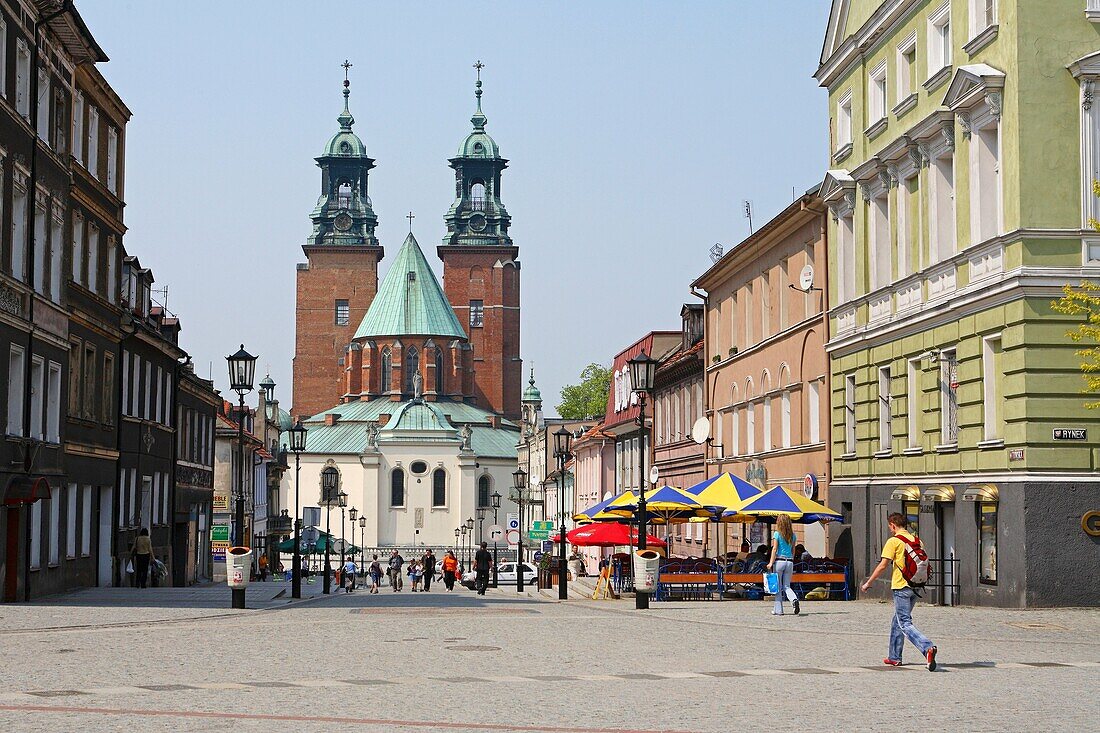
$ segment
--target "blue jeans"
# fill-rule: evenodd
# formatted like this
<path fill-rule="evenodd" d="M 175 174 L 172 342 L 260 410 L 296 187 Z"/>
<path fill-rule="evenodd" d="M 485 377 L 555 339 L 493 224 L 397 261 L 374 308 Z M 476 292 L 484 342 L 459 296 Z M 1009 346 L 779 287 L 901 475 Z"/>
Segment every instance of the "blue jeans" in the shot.
<path fill-rule="evenodd" d="M 773 611 L 776 614 L 783 614 L 783 602 L 784 594 L 792 602 L 797 601 L 797 596 L 790 586 L 793 569 L 793 563 L 791 560 L 777 559 L 774 565 L 774 572 L 776 573 L 778 581 L 778 587 L 775 596 Z"/>
<path fill-rule="evenodd" d="M 916 593 L 911 589 L 893 590 L 894 608 L 894 614 L 890 629 L 889 652 L 889 659 L 901 662 L 904 643 L 906 638 L 916 646 L 924 656 L 934 643 L 926 637 L 913 625 L 911 614 L 917 598 Z"/>

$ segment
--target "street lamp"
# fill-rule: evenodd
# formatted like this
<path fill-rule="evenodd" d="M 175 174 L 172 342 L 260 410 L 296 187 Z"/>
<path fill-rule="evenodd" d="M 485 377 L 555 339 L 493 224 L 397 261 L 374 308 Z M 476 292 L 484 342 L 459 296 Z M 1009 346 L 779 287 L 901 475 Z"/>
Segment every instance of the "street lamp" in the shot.
<path fill-rule="evenodd" d="M 288 431 L 290 438 L 290 450 L 295 454 L 295 504 L 294 527 L 294 541 L 292 561 L 292 598 L 301 599 L 301 558 L 300 547 L 301 537 L 299 494 L 300 455 L 305 449 L 307 431 L 300 419 Z"/>
<path fill-rule="evenodd" d="M 467 559 L 468 565 L 472 567 L 473 563 L 474 525 L 474 521 L 473 517 L 469 517 L 464 524 L 467 530 Z"/>
<path fill-rule="evenodd" d="M 356 522 L 358 515 L 358 511 L 353 505 L 348 511 L 348 516 L 351 524 L 352 532 L 352 544 L 354 547 L 354 533 Z"/>
<path fill-rule="evenodd" d="M 493 548 L 493 587 L 498 588 L 498 541 L 494 537 Z M 494 490 L 490 497 L 491 501 L 491 506 L 494 513 L 494 526 L 498 525 L 498 514 L 502 497 L 500 493 Z"/>
<path fill-rule="evenodd" d="M 657 362 L 642 351 L 628 361 L 632 390 L 639 395 L 639 410 L 637 419 L 639 427 L 639 486 L 638 519 L 639 524 L 638 537 L 638 551 L 646 550 L 647 518 L 645 491 L 647 478 L 645 474 L 646 440 L 646 397 L 653 392 Z M 649 609 L 649 593 L 635 589 L 636 609 Z"/>
<path fill-rule="evenodd" d="M 567 600 L 568 596 L 566 557 L 565 494 L 565 467 L 567 462 L 571 457 L 570 451 L 572 436 L 571 432 L 563 425 L 554 434 L 555 456 L 557 460 L 559 492 L 559 593 L 559 600 Z"/>
<path fill-rule="evenodd" d="M 461 543 L 459 553 L 461 560 L 461 564 L 463 572 L 467 571 L 466 537 L 467 533 L 467 529 L 464 521 L 456 532 L 461 531 Z"/>
<path fill-rule="evenodd" d="M 256 357 L 248 353 L 241 344 L 239 351 L 227 357 L 231 389 L 239 394 L 238 432 L 237 492 L 235 509 L 236 545 L 240 547 L 246 546 L 244 531 L 244 408 L 244 396 L 253 390 L 253 385 Z M 232 608 L 245 608 L 245 589 L 235 587 L 232 592 Z"/>
<path fill-rule="evenodd" d="M 338 505 L 341 511 L 341 541 L 340 562 L 342 568 L 345 563 L 345 552 L 346 548 L 345 529 L 345 509 L 348 505 L 348 494 L 342 491 L 338 494 Z"/>
<path fill-rule="evenodd" d="M 326 507 L 326 535 L 324 561 L 323 594 L 331 594 L 330 563 L 330 555 L 332 542 L 331 527 L 331 509 L 336 496 L 336 491 L 339 481 L 339 475 L 337 470 L 331 466 L 324 469 L 321 474 L 322 484 L 322 502 Z"/>
<path fill-rule="evenodd" d="M 519 509 L 519 528 L 517 550 L 517 592 L 521 594 L 524 590 L 524 575 L 525 567 L 523 563 L 523 508 L 527 483 L 527 474 L 521 467 L 512 473 L 513 479 L 513 493 L 512 497 Z"/>
<path fill-rule="evenodd" d="M 360 516 L 358 521 L 361 532 L 361 536 L 360 549 L 361 553 L 360 572 L 362 574 L 364 570 L 363 566 L 365 563 L 365 529 L 367 522 L 366 516 Z M 354 534 L 354 527 L 353 532 Z"/>

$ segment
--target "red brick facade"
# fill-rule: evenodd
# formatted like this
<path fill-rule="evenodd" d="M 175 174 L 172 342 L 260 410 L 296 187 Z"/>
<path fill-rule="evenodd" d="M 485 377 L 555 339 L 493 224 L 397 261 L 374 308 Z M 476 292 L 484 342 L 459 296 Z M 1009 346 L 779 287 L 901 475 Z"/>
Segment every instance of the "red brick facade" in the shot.
<path fill-rule="evenodd" d="M 383 253 L 383 247 L 315 247 L 305 247 L 309 265 L 299 265 L 296 286 L 296 344 L 293 368 L 294 417 L 312 415 L 338 404 L 345 393 L 345 369 L 341 364 L 346 349 L 377 292 L 378 282 L 378 265 Z M 347 325 L 336 325 L 336 300 L 348 300 Z"/>
<path fill-rule="evenodd" d="M 444 245 L 437 249 L 444 266 L 444 292 L 467 332 L 472 348 L 473 387 L 471 392 L 478 406 L 501 414 L 510 419 L 519 420 L 522 382 L 522 362 L 520 358 L 520 268 L 515 259 L 518 255 L 518 247 L 481 247 Z M 481 327 L 471 325 L 471 300 L 483 302 L 483 318 Z"/>

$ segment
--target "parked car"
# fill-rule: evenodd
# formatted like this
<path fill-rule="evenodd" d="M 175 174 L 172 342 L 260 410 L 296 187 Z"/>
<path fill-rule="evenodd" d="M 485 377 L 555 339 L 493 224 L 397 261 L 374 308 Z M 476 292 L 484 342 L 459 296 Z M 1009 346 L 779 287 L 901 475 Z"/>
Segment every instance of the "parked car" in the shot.
<path fill-rule="evenodd" d="M 517 585 L 517 564 L 513 561 L 501 562 L 497 569 L 498 585 Z M 538 573 L 536 565 L 529 562 L 523 562 L 525 586 L 535 587 Z M 462 578 L 461 584 L 471 590 L 475 587 L 474 574 L 472 570 Z M 490 570 L 490 585 L 492 581 L 492 570 Z"/>

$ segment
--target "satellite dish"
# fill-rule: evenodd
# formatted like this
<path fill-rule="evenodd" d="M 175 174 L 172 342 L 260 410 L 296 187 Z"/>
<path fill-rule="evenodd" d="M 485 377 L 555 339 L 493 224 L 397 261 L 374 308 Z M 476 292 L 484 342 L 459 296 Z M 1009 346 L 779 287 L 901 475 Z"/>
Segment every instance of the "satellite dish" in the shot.
<path fill-rule="evenodd" d="M 650 469 L 649 474 L 649 480 L 651 484 L 656 484 L 658 480 L 659 476 L 659 471 L 657 466 L 653 465 Z"/>
<path fill-rule="evenodd" d="M 696 443 L 701 445 L 706 443 L 710 436 L 710 423 L 708 418 L 704 416 L 697 419 L 693 425 L 691 431 L 692 438 Z"/>
<path fill-rule="evenodd" d="M 811 264 L 807 264 L 801 269 L 799 280 L 800 289 L 808 293 L 813 287 L 815 270 Z"/>

